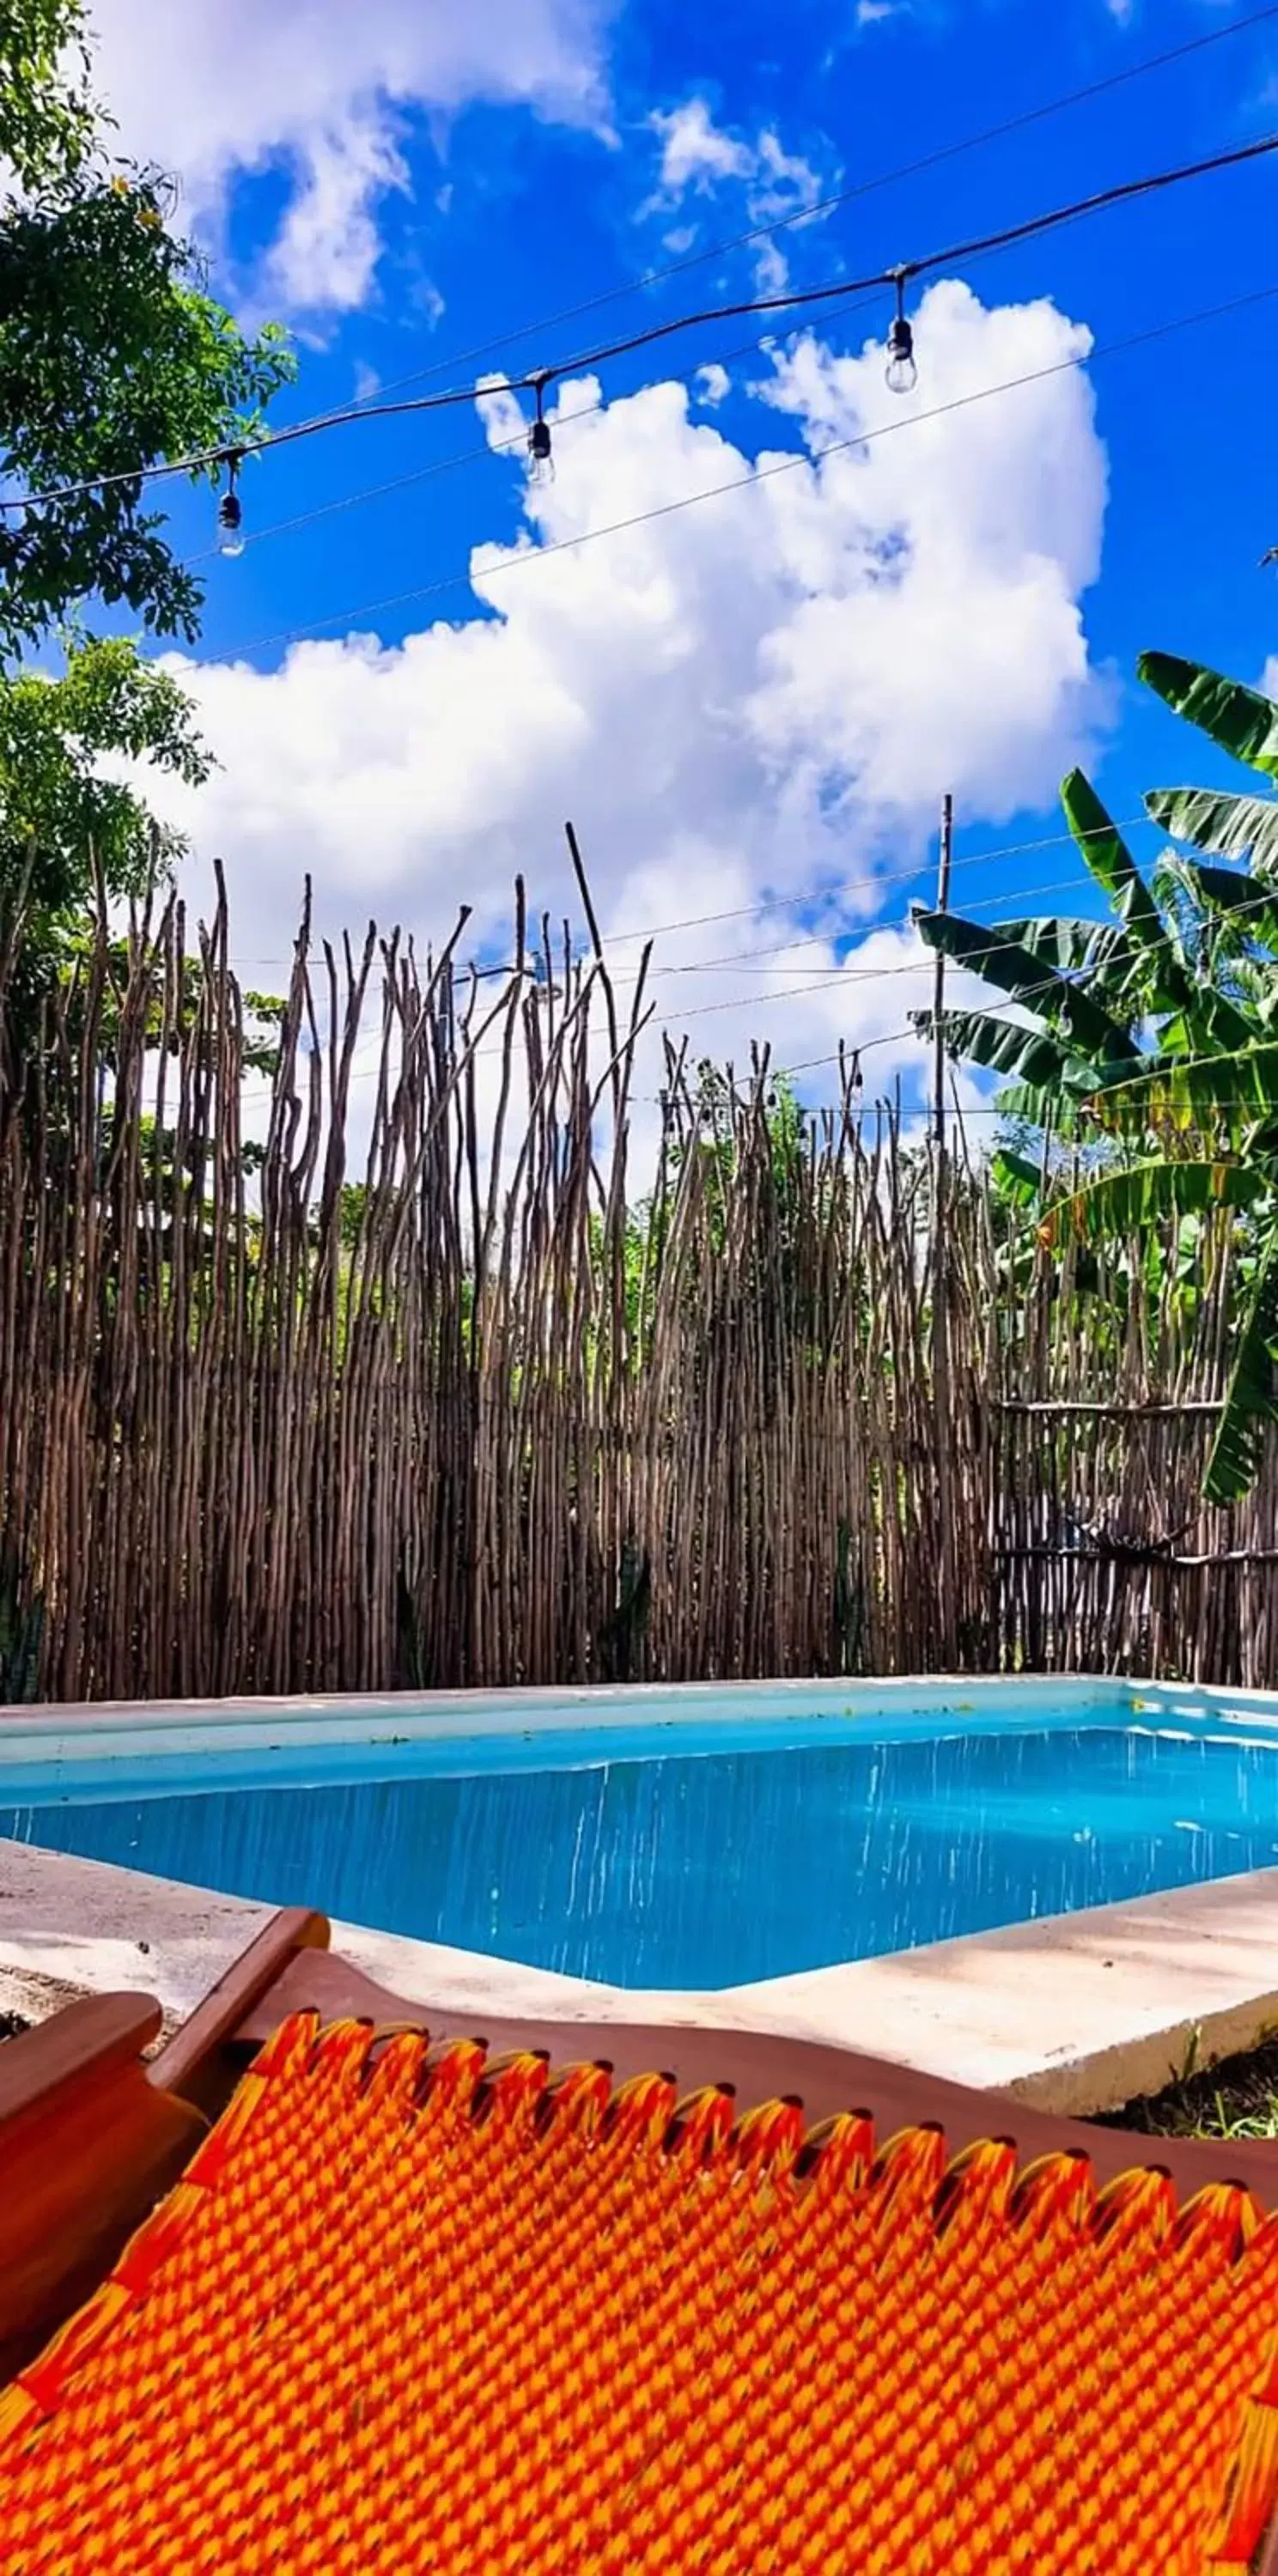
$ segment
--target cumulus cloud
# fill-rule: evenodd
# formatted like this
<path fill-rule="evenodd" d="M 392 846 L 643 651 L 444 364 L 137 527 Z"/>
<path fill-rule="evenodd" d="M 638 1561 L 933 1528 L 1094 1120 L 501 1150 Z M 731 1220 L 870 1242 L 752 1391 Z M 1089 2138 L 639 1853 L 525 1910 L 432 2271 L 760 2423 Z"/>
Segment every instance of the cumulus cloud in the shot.
<path fill-rule="evenodd" d="M 121 149 L 177 171 L 198 217 L 216 222 L 236 174 L 282 165 L 294 189 L 270 263 L 270 286 L 300 309 L 349 310 L 367 298 L 379 255 L 378 209 L 388 192 L 406 187 L 402 123 L 411 110 L 446 118 L 477 100 L 524 105 L 543 117 L 605 130 L 607 103 L 603 42 L 614 0 L 485 0 L 482 8 L 462 8 L 451 0 L 181 0 L 93 0 L 99 86 L 119 121 Z"/>
<path fill-rule="evenodd" d="M 584 845 L 600 916 L 624 969 L 638 957 L 633 932 L 655 928 L 659 1019 L 700 1053 L 746 1065 L 756 1035 L 786 1064 L 875 1040 L 866 1083 L 922 1061 L 902 1024 L 928 998 L 927 971 L 903 918 L 906 875 L 929 857 L 942 791 L 954 791 L 961 822 L 997 826 L 1023 805 L 1043 805 L 1105 718 L 1105 691 L 1090 665 L 1080 602 L 1097 568 L 1106 479 L 1086 376 L 1072 369 L 929 420 L 886 393 L 881 344 L 849 356 L 808 338 L 774 360 L 767 393 L 802 440 L 801 454 L 737 446 L 670 381 L 593 410 L 589 382 L 562 388 L 556 482 L 527 490 L 525 534 L 471 551 L 472 614 L 385 646 L 371 633 L 293 645 L 276 671 L 178 661 L 223 767 L 197 798 L 171 797 L 200 854 L 227 860 L 238 958 L 258 983 L 287 952 L 302 873 L 310 871 L 323 930 L 377 916 L 437 937 L 466 899 L 476 953 L 502 954 L 513 873 L 524 873 L 533 909 L 578 915 L 562 830 L 571 815 Z M 919 306 L 920 413 L 1085 352 L 1088 337 L 1046 302 L 986 311 L 965 286 L 939 283 Z M 514 397 L 489 394 L 481 408 L 493 444 L 511 435 Z"/>

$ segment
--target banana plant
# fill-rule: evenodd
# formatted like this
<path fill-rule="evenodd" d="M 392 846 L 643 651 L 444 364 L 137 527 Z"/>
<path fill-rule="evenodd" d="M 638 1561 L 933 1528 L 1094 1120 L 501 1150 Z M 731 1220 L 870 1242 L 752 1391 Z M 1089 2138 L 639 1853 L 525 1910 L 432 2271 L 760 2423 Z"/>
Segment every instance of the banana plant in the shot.
<path fill-rule="evenodd" d="M 1278 1416 L 1278 797 L 1175 788 L 1150 791 L 1145 808 L 1175 843 L 1146 880 L 1090 783 L 1077 769 L 1063 782 L 1062 805 L 1083 859 L 1109 903 L 1108 920 L 1049 919 L 980 925 L 951 912 L 918 911 L 916 921 L 925 943 L 979 975 L 1003 1000 L 1003 1007 L 942 1013 L 941 1034 L 950 1056 L 1006 1076 L 995 1102 L 1009 1120 L 1085 1146 L 1086 1178 L 1065 1184 L 1025 1155 L 995 1157 L 1006 1194 L 1031 1207 L 1044 1245 L 1155 1240 L 1168 1225 L 1232 1209 L 1241 1225 L 1243 1294 L 1228 1382 L 1204 1480 L 1205 1497 L 1220 1504 L 1239 1498 L 1256 1478 L 1266 1423 Z M 1177 656 L 1143 654 L 1139 675 L 1168 705 L 1267 780 L 1278 781 L 1278 705 L 1254 690 Z M 917 1013 L 916 1026 L 933 1033 L 933 1015 Z"/>

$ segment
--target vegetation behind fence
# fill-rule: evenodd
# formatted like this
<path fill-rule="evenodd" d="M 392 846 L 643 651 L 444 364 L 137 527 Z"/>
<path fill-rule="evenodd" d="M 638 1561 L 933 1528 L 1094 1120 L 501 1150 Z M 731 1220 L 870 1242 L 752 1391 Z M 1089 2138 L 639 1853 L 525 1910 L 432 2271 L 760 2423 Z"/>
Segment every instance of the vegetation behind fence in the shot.
<path fill-rule="evenodd" d="M 392 940 L 307 963 L 307 923 L 271 1051 L 228 966 L 226 907 L 219 906 L 192 962 L 178 905 L 119 945 L 99 934 L 74 977 L 34 999 L 20 957 L 0 958 L 0 1697 L 80 1698 L 1030 1667 L 1147 1670 L 1258 1683 L 1278 1678 L 1278 1476 L 1272 1458 L 1246 1506 L 1208 1513 L 1196 1492 L 1223 1371 L 1232 1253 L 1228 1216 L 1204 1230 L 1192 1286 L 1134 1253 L 1105 1272 L 1027 1251 L 960 1151 L 940 1170 L 887 1109 L 865 1110 L 852 1059 L 835 1109 L 805 1122 L 757 1063 L 743 1086 L 710 1081 L 668 1053 L 656 1181 L 638 1202 L 626 1159 L 643 978 L 625 1026 L 603 964 L 528 949 L 520 917 L 513 972 L 502 992 Z M 938 1410 L 933 1379 L 934 1298 L 944 1298 L 946 1398 Z M 245 1096 L 266 1098 L 264 1143 L 245 1146 Z"/>

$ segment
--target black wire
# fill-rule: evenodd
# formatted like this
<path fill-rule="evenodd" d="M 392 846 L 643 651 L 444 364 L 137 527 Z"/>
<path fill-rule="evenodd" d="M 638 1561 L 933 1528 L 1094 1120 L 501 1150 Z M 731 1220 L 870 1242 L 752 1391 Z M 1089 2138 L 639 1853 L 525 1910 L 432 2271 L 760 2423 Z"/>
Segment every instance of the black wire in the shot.
<path fill-rule="evenodd" d="M 1278 295 L 1278 285 L 1269 285 L 1210 308 L 1203 308 L 1110 342 L 1098 343 L 1084 355 L 1064 358 L 1000 383 L 979 388 L 922 411 L 913 411 L 811 450 L 804 448 L 748 468 L 744 474 L 569 537 L 509 553 L 485 568 L 482 578 L 487 582 L 587 545 L 669 517 L 708 500 L 753 487 L 786 473 L 819 465 L 830 456 L 873 445 L 882 438 L 962 411 L 985 401 L 1094 364 L 1104 358 L 1166 338 L 1183 329 L 1253 307 Z M 475 584 L 474 570 L 467 569 L 282 630 L 272 631 L 203 658 L 201 668 L 233 662 L 244 655 L 320 634 L 326 629 Z"/>
<path fill-rule="evenodd" d="M 1271 4 L 976 132 L 937 147 L 914 160 L 780 214 L 679 259 L 660 264 L 557 313 L 515 326 L 501 334 L 453 353 L 449 357 L 391 380 L 382 390 L 391 393 L 508 346 L 513 341 L 553 329 L 774 234 L 782 229 L 806 223 L 1032 126 L 1278 18 L 1278 0 Z"/>
<path fill-rule="evenodd" d="M 665 339 L 687 328 L 757 313 L 797 310 L 876 287 L 897 287 L 930 271 L 1008 247 L 1085 216 L 1202 175 L 1267 155 L 1278 148 L 1278 133 L 1231 152 L 1118 186 L 1015 225 L 862 277 L 772 297 L 743 300 L 650 326 L 626 340 L 579 355 L 562 366 L 543 371 L 551 379 L 571 368 L 587 369 Z"/>
<path fill-rule="evenodd" d="M 287 445 L 352 423 L 429 412 L 475 402 L 477 390 L 538 392 L 568 372 L 596 366 L 664 340 L 684 330 L 752 314 L 796 312 L 923 276 L 932 270 L 1034 238 L 1061 225 L 1211 173 L 1249 163 L 1278 149 L 1278 133 L 1220 154 L 1116 186 L 998 231 L 850 280 L 782 295 L 729 302 L 647 327 L 641 332 L 483 390 L 470 386 L 395 402 L 346 407 L 269 433 L 254 441 L 232 441 L 149 467 L 88 478 L 36 494 L 0 499 L 0 513 L 43 507 L 124 484 L 141 485 Z"/>

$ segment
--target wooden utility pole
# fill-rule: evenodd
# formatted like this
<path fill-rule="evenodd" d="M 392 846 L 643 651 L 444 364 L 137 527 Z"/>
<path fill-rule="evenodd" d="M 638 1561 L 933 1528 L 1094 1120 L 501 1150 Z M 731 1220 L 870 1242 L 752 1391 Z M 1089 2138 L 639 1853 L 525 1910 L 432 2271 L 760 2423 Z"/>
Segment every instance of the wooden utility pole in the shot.
<path fill-rule="evenodd" d="M 932 1364 L 935 1417 L 937 1485 L 937 1589 L 942 1666 L 952 1671 L 957 1663 L 952 1499 L 948 1311 L 949 1285 L 947 1249 L 948 1185 L 945 1101 L 946 1055 L 943 1033 L 945 957 L 939 948 L 935 956 L 934 991 L 933 1201 L 932 1210 Z M 947 792 L 942 806 L 937 896 L 937 911 L 948 910 L 952 857 L 953 797 Z"/>

